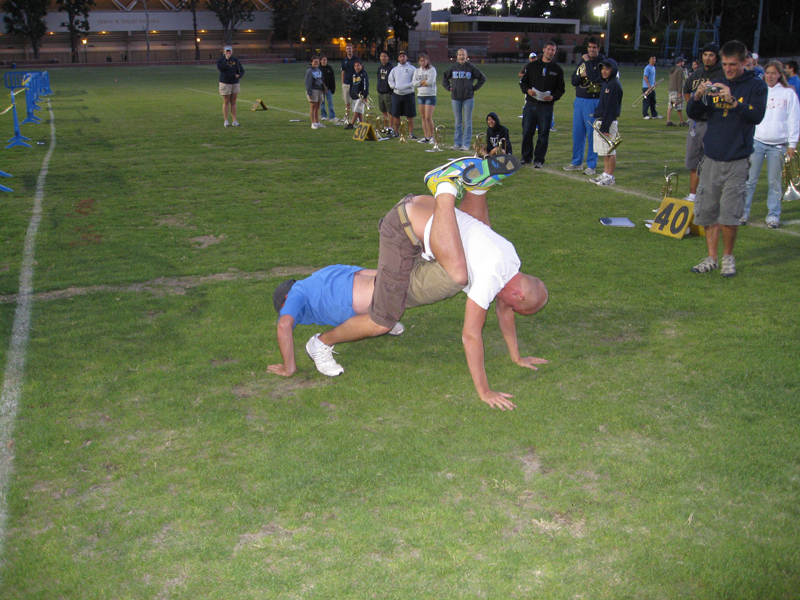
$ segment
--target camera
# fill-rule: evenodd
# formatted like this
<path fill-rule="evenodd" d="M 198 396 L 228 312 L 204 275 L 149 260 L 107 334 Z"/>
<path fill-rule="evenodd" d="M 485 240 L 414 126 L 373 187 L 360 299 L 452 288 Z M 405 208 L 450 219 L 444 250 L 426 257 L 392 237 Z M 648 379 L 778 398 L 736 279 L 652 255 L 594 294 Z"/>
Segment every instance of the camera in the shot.
<path fill-rule="evenodd" d="M 721 88 L 715 85 L 711 85 L 707 87 L 707 91 L 709 94 L 716 95 L 720 94 L 723 90 Z"/>

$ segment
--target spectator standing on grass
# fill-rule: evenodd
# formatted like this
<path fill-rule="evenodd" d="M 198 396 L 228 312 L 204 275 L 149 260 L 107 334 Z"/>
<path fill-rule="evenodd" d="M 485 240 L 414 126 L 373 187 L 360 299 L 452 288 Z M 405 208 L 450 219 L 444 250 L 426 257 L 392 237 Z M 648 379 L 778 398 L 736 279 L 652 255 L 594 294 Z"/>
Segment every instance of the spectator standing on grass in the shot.
<path fill-rule="evenodd" d="M 565 86 L 563 70 L 555 61 L 557 45 L 551 40 L 546 43 L 540 57 L 535 61 L 527 65 L 519 84 L 526 101 L 523 113 L 523 133 L 521 153 L 522 164 L 533 164 L 535 168 L 543 168 L 548 147 L 554 103 L 562 97 L 565 91 Z M 538 128 L 538 136 L 536 146 L 534 151 L 533 138 Z"/>
<path fill-rule="evenodd" d="M 785 74 L 788 84 L 793 87 L 800 98 L 800 77 L 798 77 L 798 70 L 800 67 L 796 61 L 792 60 L 787 61 L 785 69 Z"/>
<path fill-rule="evenodd" d="M 346 111 L 351 108 L 351 99 L 349 89 L 352 82 L 352 76 L 355 71 L 354 64 L 356 60 L 360 60 L 358 56 L 354 55 L 353 47 L 352 43 L 347 42 L 345 49 L 345 57 L 343 57 L 341 65 L 342 89 L 342 95 L 346 107 Z"/>
<path fill-rule="evenodd" d="M 326 127 L 320 123 L 320 106 L 325 92 L 322 72 L 320 69 L 320 62 L 319 57 L 314 56 L 305 74 L 305 87 L 306 93 L 309 103 L 309 112 L 312 130 Z"/>
<path fill-rule="evenodd" d="M 656 72 L 655 65 L 657 57 L 653 55 L 649 59 L 648 64 L 644 70 L 642 89 L 643 94 L 647 93 L 642 102 L 643 119 L 659 119 L 663 118 L 657 114 L 656 105 L 656 91 L 654 88 L 656 84 Z"/>
<path fill-rule="evenodd" d="M 446 70 L 443 76 L 443 86 L 451 95 L 451 106 L 455 117 L 453 150 L 469 151 L 472 137 L 472 114 L 474 106 L 474 93 L 484 85 L 486 78 L 481 71 L 468 61 L 467 49 L 461 48 L 457 51 L 456 62 Z"/>
<path fill-rule="evenodd" d="M 344 129 L 353 129 L 356 122 L 362 122 L 366 103 L 366 99 L 369 95 L 369 81 L 368 76 L 360 60 L 355 60 L 354 65 L 354 72 L 350 89 L 350 93 L 353 109 L 353 114 L 351 122 L 346 125 Z"/>
<path fill-rule="evenodd" d="M 743 214 L 740 221 L 741 225 L 747 224 L 754 194 L 763 161 L 767 162 L 768 187 L 767 203 L 768 211 L 766 222 L 769 228 L 776 229 L 780 226 L 781 205 L 783 192 L 782 179 L 783 156 L 787 154 L 793 157 L 800 132 L 800 104 L 794 89 L 786 82 L 781 62 L 771 61 L 766 66 L 764 80 L 768 87 L 768 96 L 764 119 L 756 126 L 748 176 Z"/>
<path fill-rule="evenodd" d="M 595 36 L 587 39 L 587 51 L 581 58 L 582 62 L 577 67 L 571 78 L 571 82 L 575 89 L 576 97 L 573 105 L 572 152 L 572 162 L 564 167 L 565 171 L 582 171 L 587 175 L 595 175 L 598 156 L 593 145 L 594 131 L 590 124 L 599 102 L 602 77 L 599 64 L 605 58 L 599 51 L 599 41 Z M 584 154 L 586 148 L 586 169 L 582 168 Z"/>
<path fill-rule="evenodd" d="M 326 56 L 322 56 L 320 60 L 320 69 L 322 73 L 323 82 L 325 86 L 325 94 L 320 111 L 321 117 L 320 121 L 325 121 L 329 119 L 332 123 L 337 121 L 333 105 L 333 94 L 335 93 L 336 81 L 335 74 L 333 68 L 328 64 L 328 60 Z M 326 110 L 327 103 L 327 112 Z"/>
<path fill-rule="evenodd" d="M 725 44 L 721 50 L 724 78 L 712 81 L 714 89 L 709 89 L 709 82 L 702 82 L 691 97 L 687 106 L 687 114 L 694 119 L 704 115 L 708 116 L 708 128 L 704 141 L 704 156 L 694 210 L 696 224 L 704 227 L 708 256 L 690 270 L 696 273 L 707 273 L 718 268 L 718 249 L 720 232 L 723 238 L 722 277 L 731 277 L 737 274 L 733 251 L 738 228 L 744 209 L 745 189 L 756 126 L 764 119 L 768 94 L 767 85 L 752 71 L 745 71 L 746 46 L 737 40 Z"/>
<path fill-rule="evenodd" d="M 599 122 L 599 132 L 593 128 L 594 136 L 594 146 L 599 156 L 603 156 L 604 162 L 604 170 L 601 176 L 589 180 L 599 186 L 613 186 L 616 182 L 614 174 L 616 163 L 616 149 L 611 150 L 611 143 L 619 136 L 618 127 L 618 119 L 621 112 L 621 104 L 623 96 L 622 86 L 617 77 L 618 69 L 617 64 L 612 58 L 606 58 L 600 64 L 601 72 L 603 81 L 599 103 L 594 115 Z"/>
<path fill-rule="evenodd" d="M 390 71 L 388 82 L 390 87 L 393 91 L 392 100 L 392 116 L 394 132 L 393 136 L 398 137 L 401 117 L 406 116 L 408 123 L 408 138 L 416 139 L 413 130 L 413 120 L 416 115 L 415 99 L 413 81 L 415 68 L 407 62 L 407 53 L 401 50 L 398 55 L 398 64 Z"/>
<path fill-rule="evenodd" d="M 754 70 L 759 78 L 763 80 L 765 72 L 765 69 L 760 66 L 758 62 L 760 56 L 756 53 L 752 53 L 751 57 L 752 59 L 752 70 Z"/>
<path fill-rule="evenodd" d="M 393 66 L 389 59 L 389 54 L 385 51 L 380 52 L 380 62 L 377 72 L 376 89 L 378 96 L 378 106 L 379 110 L 387 121 L 391 122 L 390 114 L 392 109 L 392 91 L 388 83 L 388 78 Z"/>
<path fill-rule="evenodd" d="M 223 56 L 217 61 L 217 67 L 220 73 L 219 78 L 219 92 L 223 99 L 223 107 L 224 127 L 228 127 L 232 125 L 238 127 L 236 102 L 240 89 L 240 80 L 244 73 L 244 69 L 238 58 L 234 57 L 232 47 L 228 45 L 224 47 L 222 52 Z M 229 115 L 232 119 L 232 123 L 229 122 Z"/>
<path fill-rule="evenodd" d="M 436 83 L 437 75 L 436 69 L 430 63 L 426 53 L 420 53 L 419 58 L 419 66 L 414 73 L 412 83 L 417 92 L 417 101 L 422 124 L 424 137 L 418 143 L 434 143 L 434 124 L 432 116 L 435 109 L 436 103 L 437 87 Z"/>
<path fill-rule="evenodd" d="M 673 108 L 678 114 L 680 122 L 680 126 L 686 126 L 683 116 L 683 106 L 684 102 L 683 95 L 683 89 L 686 76 L 684 68 L 685 60 L 682 56 L 678 56 L 675 60 L 673 66 L 670 71 L 668 91 L 669 95 L 669 102 L 666 126 L 677 126 L 671 120 Z"/>
<path fill-rule="evenodd" d="M 703 142 L 707 129 L 707 117 L 704 113 L 694 120 L 687 114 L 689 129 L 687 133 L 685 160 L 685 168 L 690 171 L 689 186 L 689 194 L 683 199 L 694 202 L 699 182 L 698 167 L 703 156 Z M 719 46 L 714 43 L 708 43 L 703 49 L 701 58 L 703 66 L 692 72 L 684 85 L 684 99 L 687 103 L 691 96 L 702 83 L 723 77 L 724 73 L 719 62 Z"/>

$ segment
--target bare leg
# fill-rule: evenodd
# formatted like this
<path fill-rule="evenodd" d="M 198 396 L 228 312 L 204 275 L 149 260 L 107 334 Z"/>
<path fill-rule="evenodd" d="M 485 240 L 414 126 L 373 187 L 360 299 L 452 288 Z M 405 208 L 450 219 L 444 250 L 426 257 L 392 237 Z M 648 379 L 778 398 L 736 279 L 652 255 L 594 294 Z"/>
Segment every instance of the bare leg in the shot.
<path fill-rule="evenodd" d="M 446 192 L 436 194 L 430 238 L 431 250 L 439 263 L 443 266 L 452 279 L 459 285 L 467 285 L 468 279 L 467 264 L 455 214 L 455 195 Z"/>
<path fill-rule="evenodd" d="M 230 96 L 230 106 L 231 114 L 233 122 L 237 122 L 237 108 L 236 103 L 238 95 L 239 94 L 233 93 Z"/>
<path fill-rule="evenodd" d="M 733 250 L 738 230 L 738 226 L 721 225 L 723 240 L 723 255 L 733 255 Z"/>
<path fill-rule="evenodd" d="M 376 337 L 387 333 L 391 328 L 381 326 L 375 323 L 368 314 L 354 316 L 335 328 L 323 333 L 319 337 L 320 341 L 328 345 L 334 345 L 339 343 L 356 341 L 372 337 Z"/>
<path fill-rule="evenodd" d="M 229 121 L 230 103 L 230 96 L 225 95 L 227 96 L 223 96 L 223 116 L 225 121 Z"/>
<path fill-rule="evenodd" d="M 697 171 L 698 170 L 694 169 L 690 171 L 690 178 L 689 183 L 690 181 L 689 192 L 692 194 L 696 194 L 699 183 L 699 176 Z"/>
<path fill-rule="evenodd" d="M 718 245 L 721 226 L 722 225 L 716 224 L 705 227 L 705 235 L 707 244 L 708 256 L 715 259 L 718 259 Z"/>
<path fill-rule="evenodd" d="M 604 172 L 613 177 L 614 173 L 616 164 L 616 155 L 608 155 L 604 157 Z"/>
<path fill-rule="evenodd" d="M 472 216 L 491 228 L 488 211 L 488 206 L 485 193 L 479 194 L 467 191 L 463 198 L 459 207 L 464 212 Z"/>

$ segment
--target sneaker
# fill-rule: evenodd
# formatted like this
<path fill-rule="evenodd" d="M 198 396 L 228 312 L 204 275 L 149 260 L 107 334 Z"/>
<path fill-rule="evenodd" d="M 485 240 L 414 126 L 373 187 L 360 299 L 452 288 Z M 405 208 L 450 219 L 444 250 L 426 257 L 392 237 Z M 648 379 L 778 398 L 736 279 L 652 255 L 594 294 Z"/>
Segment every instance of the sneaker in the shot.
<path fill-rule="evenodd" d="M 230 127 L 229 121 L 225 120 L 223 126 L 226 127 Z"/>
<path fill-rule="evenodd" d="M 240 126 L 239 122 L 234 120 L 232 123 L 233 128 L 234 127 L 238 127 Z"/>
<path fill-rule="evenodd" d="M 669 127 L 675 127 L 676 125 L 676 124 L 670 121 L 667 121 L 665 125 Z"/>
<path fill-rule="evenodd" d="M 596 169 L 587 166 L 587 168 L 583 170 L 583 174 L 589 176 L 595 175 L 596 173 Z"/>
<path fill-rule="evenodd" d="M 461 151 L 466 152 L 470 152 L 473 150 L 467 145 L 465 145 L 461 147 Z"/>
<path fill-rule="evenodd" d="M 354 125 L 351 123 L 349 123 L 343 128 L 347 130 L 354 129 Z"/>
<path fill-rule="evenodd" d="M 401 135 L 397 132 L 395 131 L 391 131 L 393 132 L 389 135 L 389 137 L 393 138 L 397 138 Z"/>
<path fill-rule="evenodd" d="M 432 136 L 431 138 L 428 138 L 428 143 L 431 144 L 435 144 L 435 140 Z"/>
<path fill-rule="evenodd" d="M 691 194 L 691 193 L 684 197 L 683 200 L 691 202 L 694 202 L 695 200 L 696 194 Z"/>
<path fill-rule="evenodd" d="M 412 132 L 410 132 L 407 137 L 409 138 L 407 139 L 417 139 L 417 136 Z"/>
<path fill-rule="evenodd" d="M 707 256 L 697 265 L 691 268 L 691 271 L 695 273 L 707 273 L 714 270 L 718 269 L 718 263 L 716 259 Z"/>
<path fill-rule="evenodd" d="M 722 260 L 721 276 L 726 277 L 734 277 L 737 273 L 735 263 L 735 259 L 733 255 L 723 255 Z"/>
<path fill-rule="evenodd" d="M 320 121 L 326 121 L 328 120 L 327 117 L 321 117 Z"/>
<path fill-rule="evenodd" d="M 616 183 L 615 177 L 607 175 L 604 172 L 604 178 L 599 181 L 598 181 L 596 185 L 601 186 L 614 186 Z"/>
<path fill-rule="evenodd" d="M 450 149 L 452 150 L 459 151 L 461 150 L 461 146 L 459 145 L 453 145 Z"/>
<path fill-rule="evenodd" d="M 551 127 L 550 130 L 552 132 L 557 132 L 557 128 L 553 127 Z"/>
<path fill-rule="evenodd" d="M 663 119 L 664 117 L 660 115 L 657 115 L 651 118 L 655 119 Z"/>
<path fill-rule="evenodd" d="M 647 115 L 642 118 L 645 120 L 649 120 L 652 118 L 648 115 Z"/>
<path fill-rule="evenodd" d="M 453 160 L 438 168 L 427 173 L 424 179 L 428 188 L 435 195 L 438 184 L 447 181 L 464 190 L 487 189 L 517 171 L 521 166 L 518 160 L 511 155 L 495 155 L 483 159 L 476 157 L 469 157 Z"/>
<path fill-rule="evenodd" d="M 594 178 L 589 179 L 589 183 L 597 184 L 602 180 L 604 179 L 608 176 L 604 173 L 602 173 L 602 174 Z"/>
<path fill-rule="evenodd" d="M 583 170 L 581 165 L 576 165 L 571 163 L 563 167 L 564 172 L 565 171 L 579 171 Z"/>
<path fill-rule="evenodd" d="M 681 121 L 680 126 L 689 126 L 688 122 L 682 122 Z"/>
<path fill-rule="evenodd" d="M 401 335 L 404 331 L 405 330 L 404 326 L 401 322 L 397 322 L 394 326 L 388 333 L 388 334 L 393 336 L 397 336 Z"/>
<path fill-rule="evenodd" d="M 534 161 L 533 166 L 537 169 L 542 169 L 543 167 L 543 163 L 538 161 Z"/>
<path fill-rule="evenodd" d="M 325 128 L 326 126 L 321 124 L 321 123 L 318 122 L 317 125 L 318 128 Z M 239 125 L 235 123 L 234 125 Z"/>
<path fill-rule="evenodd" d="M 739 226 L 746 226 L 748 223 L 748 217 L 744 216 L 740 218 Z"/>
<path fill-rule="evenodd" d="M 315 334 L 308 341 L 306 345 L 306 350 L 311 359 L 313 360 L 318 371 L 323 374 L 330 377 L 336 376 L 344 372 L 343 367 L 336 362 L 333 357 L 334 352 L 333 350 L 334 346 L 328 346 L 319 340 L 319 334 Z"/>
<path fill-rule="evenodd" d="M 311 125 L 311 129 L 318 129 L 318 127 L 316 123 L 312 123 Z"/>
<path fill-rule="evenodd" d="M 781 226 L 780 225 L 778 221 L 771 221 L 767 223 L 768 228 L 773 229 L 777 229 Z"/>
<path fill-rule="evenodd" d="M 420 139 L 419 138 L 418 143 L 422 144 L 426 144 L 429 143 L 429 138 L 425 137 L 424 137 Z"/>

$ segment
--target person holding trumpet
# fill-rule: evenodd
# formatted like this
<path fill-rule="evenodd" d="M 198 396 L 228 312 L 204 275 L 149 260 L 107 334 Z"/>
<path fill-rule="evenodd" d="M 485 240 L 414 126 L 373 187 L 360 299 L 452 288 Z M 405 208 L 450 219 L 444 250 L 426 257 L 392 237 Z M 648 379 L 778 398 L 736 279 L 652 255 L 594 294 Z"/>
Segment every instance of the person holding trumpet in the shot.
<path fill-rule="evenodd" d="M 612 186 L 616 184 L 614 173 L 616 165 L 616 149 L 611 144 L 619 137 L 618 124 L 618 119 L 621 112 L 621 105 L 623 94 L 622 86 L 617 78 L 618 67 L 616 61 L 611 58 L 605 58 L 599 63 L 602 79 L 599 104 L 593 115 L 596 119 L 593 143 L 594 149 L 604 159 L 604 172 L 598 177 L 589 180 L 590 182 L 600 186 Z"/>

